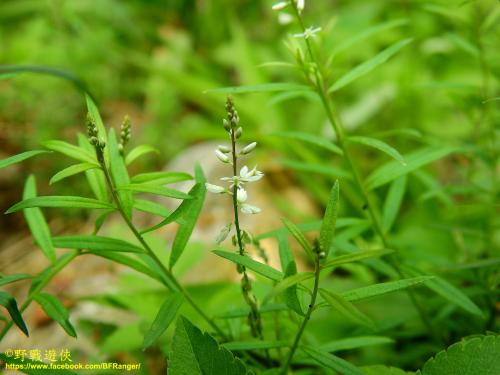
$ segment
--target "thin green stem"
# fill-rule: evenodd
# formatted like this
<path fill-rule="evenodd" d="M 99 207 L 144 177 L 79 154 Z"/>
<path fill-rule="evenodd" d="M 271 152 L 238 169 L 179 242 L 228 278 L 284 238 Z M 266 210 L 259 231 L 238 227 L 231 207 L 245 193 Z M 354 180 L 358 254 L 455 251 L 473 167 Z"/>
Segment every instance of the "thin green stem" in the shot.
<path fill-rule="evenodd" d="M 284 375 L 287 374 L 289 368 L 294 355 L 298 347 L 299 343 L 316 305 L 316 301 L 319 288 L 319 281 L 321 268 L 320 267 L 320 262 L 319 253 L 315 250 L 315 271 L 314 284 L 308 309 L 294 340 L 294 341 L 286 359 L 285 364 L 283 365 L 281 373 Z"/>
<path fill-rule="evenodd" d="M 375 233 L 379 236 L 385 248 L 390 248 L 388 239 L 379 218 L 374 205 L 365 187 L 358 169 L 351 154 L 346 144 L 343 128 L 338 118 L 333 110 L 327 87 L 319 69 L 319 65 L 310 42 L 309 38 L 304 38 L 310 59 L 316 66 L 314 70 L 316 82 L 312 82 L 316 90 L 319 95 L 329 121 L 335 133 L 340 148 L 342 149 L 345 160 L 354 178 L 354 182 L 366 205 L 367 211 L 374 228 Z M 428 315 L 418 301 L 415 295 L 411 289 L 407 289 L 407 293 L 420 316 L 422 321 L 430 333 L 436 340 L 441 341 L 441 339 L 434 330 L 430 322 Z M 396 254 L 392 258 L 391 263 L 400 277 L 404 277 L 400 264 L 399 259 Z M 297 19 L 303 32 L 306 30 L 302 17 L 296 6 L 295 2 L 291 1 Z"/>
<path fill-rule="evenodd" d="M 218 326 L 197 304 L 177 280 L 173 274 L 164 265 L 144 239 L 124 210 L 120 199 L 115 188 L 108 169 L 103 158 L 98 156 L 98 160 L 99 160 L 105 176 L 106 182 L 111 193 L 114 201 L 120 214 L 131 231 L 151 258 L 164 274 L 164 275 L 175 288 L 175 291 L 182 293 L 186 300 L 194 309 L 210 326 L 217 333 L 225 340 L 227 340 L 227 336 Z"/>

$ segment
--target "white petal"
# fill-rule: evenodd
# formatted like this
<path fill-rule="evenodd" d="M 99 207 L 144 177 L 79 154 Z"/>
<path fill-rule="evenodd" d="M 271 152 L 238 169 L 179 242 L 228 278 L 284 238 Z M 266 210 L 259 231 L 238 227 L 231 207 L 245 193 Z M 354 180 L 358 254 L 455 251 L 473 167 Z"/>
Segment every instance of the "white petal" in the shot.
<path fill-rule="evenodd" d="M 261 209 L 255 206 L 254 206 L 247 204 L 243 204 L 241 207 L 241 209 L 242 213 L 249 214 L 256 214 L 261 212 Z"/>
<path fill-rule="evenodd" d="M 224 187 L 208 183 L 205 183 L 205 184 L 207 191 L 212 192 L 210 193 L 220 194 L 226 192 L 226 190 Z"/>
<path fill-rule="evenodd" d="M 305 5 L 305 0 L 297 0 L 296 3 L 297 8 L 300 12 L 301 11 L 304 9 Z"/>
<path fill-rule="evenodd" d="M 291 23 L 293 20 L 293 16 L 287 13 L 281 12 L 278 15 L 278 23 L 282 25 L 286 25 Z"/>
<path fill-rule="evenodd" d="M 238 188 L 237 191 L 237 201 L 240 203 L 242 203 L 246 201 L 247 199 L 247 192 L 242 188 Z"/>
<path fill-rule="evenodd" d="M 242 167 L 240 171 L 240 175 L 243 179 L 244 178 L 248 175 L 248 168 L 246 165 Z"/>

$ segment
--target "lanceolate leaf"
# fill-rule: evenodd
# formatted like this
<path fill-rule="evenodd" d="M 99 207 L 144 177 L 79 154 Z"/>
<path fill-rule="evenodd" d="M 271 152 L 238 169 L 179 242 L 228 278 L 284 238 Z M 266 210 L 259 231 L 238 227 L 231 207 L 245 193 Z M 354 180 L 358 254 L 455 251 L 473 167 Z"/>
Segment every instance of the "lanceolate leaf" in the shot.
<path fill-rule="evenodd" d="M 314 272 L 301 272 L 290 276 L 285 277 L 283 280 L 277 283 L 269 294 L 265 298 L 265 302 L 274 296 L 279 294 L 297 284 L 303 281 L 310 279 L 314 277 Z"/>
<path fill-rule="evenodd" d="M 0 290 L 0 305 L 5 307 L 9 313 L 13 321 L 26 336 L 29 336 L 28 330 L 25 324 L 21 314 L 18 308 L 17 303 L 13 296 L 6 292 Z"/>
<path fill-rule="evenodd" d="M 399 162 L 403 165 L 406 165 L 405 159 L 396 149 L 384 142 L 377 139 L 368 137 L 360 136 L 351 136 L 347 138 L 349 142 L 357 143 L 371 147 L 383 152 Z"/>
<path fill-rule="evenodd" d="M 69 320 L 69 315 L 66 309 L 58 299 L 54 296 L 47 293 L 38 293 L 34 298 L 37 303 L 41 306 L 48 316 L 60 324 L 63 329 L 72 337 L 77 337 L 76 331 Z"/>
<path fill-rule="evenodd" d="M 351 302 L 362 300 L 383 295 L 405 289 L 409 287 L 429 281 L 433 277 L 427 276 L 419 276 L 421 277 L 416 277 L 372 285 L 356 289 L 341 293 L 342 296 L 347 300 Z"/>
<path fill-rule="evenodd" d="M 300 315 L 304 315 L 304 313 L 299 299 L 297 293 L 297 286 L 296 284 L 286 289 L 285 289 L 283 294 L 284 300 L 287 306 Z M 284 278 L 297 274 L 296 266 L 294 262 L 290 262 L 286 268 Z"/>
<path fill-rule="evenodd" d="M 171 269 L 175 264 L 182 254 L 188 242 L 201 211 L 204 201 L 206 192 L 205 183 L 205 178 L 201 168 L 198 164 L 195 168 L 195 176 L 197 184 L 192 189 L 189 196 L 193 195 L 194 199 L 186 205 L 186 212 L 178 211 L 183 214 L 183 222 L 178 229 L 172 245 L 172 251 L 169 260 L 169 265 Z M 173 217 L 174 221 L 177 217 Z"/>
<path fill-rule="evenodd" d="M 387 48 L 371 59 L 360 64 L 337 80 L 329 89 L 328 92 L 332 92 L 336 91 L 362 76 L 368 73 L 380 65 L 384 63 L 391 57 L 408 44 L 412 42 L 412 39 L 405 39 L 394 44 Z"/>
<path fill-rule="evenodd" d="M 82 163 L 74 165 L 73 165 L 64 169 L 57 173 L 50 179 L 49 184 L 53 184 L 54 183 L 62 180 L 66 178 L 83 172 L 92 169 L 98 169 L 101 167 L 97 164 L 91 163 Z"/>
<path fill-rule="evenodd" d="M 151 146 L 147 145 L 139 145 L 131 150 L 127 155 L 125 159 L 125 163 L 127 166 L 129 165 L 138 158 L 143 155 L 145 155 L 149 153 L 154 153 L 159 154 L 159 151 L 155 148 Z"/>
<path fill-rule="evenodd" d="M 279 271 L 266 264 L 258 262 L 246 256 L 241 255 L 233 252 L 229 252 L 221 250 L 213 250 L 213 253 L 221 257 L 243 266 L 263 276 L 275 281 L 279 281 L 283 278 L 283 274 Z"/>
<path fill-rule="evenodd" d="M 204 333 L 185 318 L 181 316 L 178 320 L 175 331 L 170 355 L 169 370 L 169 375 L 218 375 L 225 374 L 230 375 L 247 375 L 248 371 L 242 361 L 235 357 L 231 352 L 224 348 L 219 346 L 215 340 L 208 333 Z"/>
<path fill-rule="evenodd" d="M 296 140 L 301 141 L 325 149 L 329 151 L 337 154 L 342 155 L 343 153 L 342 149 L 336 145 L 332 142 L 322 137 L 309 133 L 302 132 L 296 131 L 281 131 L 271 134 L 277 137 L 283 138 L 287 138 Z"/>
<path fill-rule="evenodd" d="M 28 279 L 30 279 L 32 276 L 28 274 L 15 274 L 11 275 L 8 275 L 0 276 L 0 286 L 6 285 L 17 281 Z"/>
<path fill-rule="evenodd" d="M 138 199 L 134 199 L 134 208 L 138 210 L 160 216 L 165 218 L 169 216 L 169 215 L 173 212 L 162 205 L 158 203 L 146 200 Z"/>
<path fill-rule="evenodd" d="M 130 184 L 129 176 L 123 159 L 119 151 L 114 129 L 112 127 L 109 132 L 108 141 L 108 148 L 111 174 L 116 188 L 118 189 L 118 195 L 125 213 L 130 219 L 132 216 L 133 198 L 131 190 L 122 190 L 122 187 Z"/>
<path fill-rule="evenodd" d="M 338 211 L 339 191 L 339 183 L 337 179 L 332 188 L 323 219 L 320 231 L 319 240 L 321 248 L 324 252 L 328 255 L 331 246 L 335 231 Z"/>
<path fill-rule="evenodd" d="M 9 157 L 5 159 L 0 160 L 0 169 L 10 166 L 10 165 L 18 163 L 34 156 L 45 153 L 49 153 L 49 151 L 43 150 L 32 150 L 34 151 L 29 151 Z"/>
<path fill-rule="evenodd" d="M 119 190 L 124 191 L 131 191 L 141 193 L 148 193 L 172 198 L 177 199 L 191 199 L 191 196 L 181 191 L 173 189 L 160 186 L 151 185 L 145 184 L 129 184 L 125 185 L 119 186 Z"/>
<path fill-rule="evenodd" d="M 249 93 L 272 92 L 280 91 L 299 90 L 311 90 L 309 86 L 291 83 L 267 83 L 269 84 L 248 85 L 244 86 L 226 87 L 217 88 L 211 89 L 204 91 L 207 93 L 237 94 L 242 93 Z"/>
<path fill-rule="evenodd" d="M 425 364 L 422 370 L 417 372 L 418 375 L 497 375 L 500 368 L 500 336 L 495 335 L 470 338 L 454 344 L 449 347 L 444 351 L 439 352 L 436 356 L 428 360 Z"/>
<path fill-rule="evenodd" d="M 392 161 L 376 169 L 366 180 L 366 185 L 368 189 L 373 189 L 392 181 L 399 177 L 407 174 L 425 165 L 442 158 L 454 152 L 458 151 L 458 149 L 454 147 L 444 147 L 430 146 L 417 150 L 405 156 L 406 166 L 396 161 Z"/>
<path fill-rule="evenodd" d="M 312 347 L 305 346 L 300 348 L 309 356 L 317 362 L 323 366 L 331 369 L 343 375 L 364 375 L 362 371 L 352 364 L 334 355 L 327 352 L 322 351 Z"/>
<path fill-rule="evenodd" d="M 111 209 L 115 208 L 111 204 L 90 198 L 71 196 L 41 196 L 43 197 L 28 198 L 14 205 L 7 210 L 6 213 L 12 213 L 23 209 L 35 207 L 51 207 L 55 208 L 59 207 L 70 208 L 78 208 L 101 209 Z"/>
<path fill-rule="evenodd" d="M 383 229 L 388 232 L 391 228 L 396 218 L 400 208 L 406 188 L 407 176 L 401 176 L 392 182 L 387 195 L 386 199 L 384 203 L 382 219 Z"/>
<path fill-rule="evenodd" d="M 393 250 L 385 249 L 379 250 L 359 251 L 354 253 L 337 256 L 334 258 L 328 261 L 322 266 L 322 270 L 332 268 L 330 267 L 335 267 L 340 265 L 359 261 L 372 258 L 380 257 L 394 252 Z"/>
<path fill-rule="evenodd" d="M 351 337 L 349 338 L 336 340 L 322 345 L 320 347 L 322 351 L 333 352 L 343 350 L 354 349 L 371 346 L 375 345 L 388 344 L 394 343 L 394 340 L 388 337 L 378 336 L 359 336 L 357 337 Z"/>
<path fill-rule="evenodd" d="M 312 248 L 308 241 L 306 239 L 304 235 L 298 227 L 293 223 L 287 219 L 282 217 L 282 221 L 288 230 L 293 236 L 304 250 L 310 258 L 312 260 L 314 260 L 314 257 Z"/>
<path fill-rule="evenodd" d="M 288 346 L 287 342 L 281 341 L 232 341 L 234 342 L 229 342 L 222 344 L 222 348 L 223 347 L 229 350 L 236 350 L 240 351 L 245 350 L 249 350 L 270 349 L 284 347 Z"/>
<path fill-rule="evenodd" d="M 42 143 L 42 145 L 50 150 L 58 152 L 63 154 L 74 159 L 89 163 L 97 164 L 97 161 L 95 155 L 88 151 L 84 149 L 69 143 L 63 141 L 57 140 L 50 140 Z"/>
<path fill-rule="evenodd" d="M 147 348 L 153 344 L 165 331 L 170 325 L 174 319 L 177 313 L 183 302 L 183 295 L 180 293 L 175 293 L 170 295 L 169 295 L 161 307 L 154 320 L 151 326 L 145 335 L 143 344 L 143 348 Z"/>
<path fill-rule="evenodd" d="M 86 177 L 92 191 L 97 199 L 105 202 L 109 202 L 109 195 L 107 186 L 105 180 L 104 172 L 100 169 L 90 169 L 85 171 Z M 95 153 L 95 149 L 93 147 L 89 142 L 82 134 L 78 134 L 78 139 L 80 147 L 84 148 L 88 151 Z"/>
<path fill-rule="evenodd" d="M 367 316 L 355 307 L 354 305 L 339 294 L 328 291 L 324 289 L 320 288 L 319 291 L 321 295 L 328 304 L 346 318 L 355 322 L 373 329 L 375 328 L 373 321 Z"/>
<path fill-rule="evenodd" d="M 24 215 L 34 239 L 45 255 L 51 262 L 56 262 L 56 257 L 55 250 L 52 244 L 50 230 L 40 208 L 26 208 L 24 211 Z M 24 188 L 23 199 L 35 198 L 37 193 L 35 177 L 31 174 L 27 180 Z"/>
<path fill-rule="evenodd" d="M 194 178 L 190 174 L 182 172 L 149 172 L 135 175 L 131 179 L 132 184 L 144 184 L 161 185 L 190 180 Z"/>
<path fill-rule="evenodd" d="M 93 235 L 77 235 L 75 236 L 62 236 L 53 238 L 53 243 L 55 247 L 60 248 L 83 249 L 98 251 L 129 252 L 136 253 L 144 253 L 143 249 L 128 242 L 118 239 Z"/>

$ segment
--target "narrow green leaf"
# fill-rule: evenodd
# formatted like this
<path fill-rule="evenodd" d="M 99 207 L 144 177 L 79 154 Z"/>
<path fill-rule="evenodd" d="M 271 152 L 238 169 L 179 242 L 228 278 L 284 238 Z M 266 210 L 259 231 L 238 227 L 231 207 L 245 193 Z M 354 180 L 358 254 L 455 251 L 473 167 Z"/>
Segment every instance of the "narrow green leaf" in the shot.
<path fill-rule="evenodd" d="M 386 197 L 383 208 L 382 222 L 384 230 L 387 232 L 389 232 L 394 223 L 401 206 L 402 201 L 406 190 L 407 177 L 403 175 L 392 182 Z"/>
<path fill-rule="evenodd" d="M 297 285 L 295 284 L 290 287 L 285 289 L 283 293 L 283 297 L 285 302 L 287 306 L 298 314 L 304 316 L 304 312 L 297 294 Z M 297 274 L 297 270 L 295 262 L 290 262 L 287 267 L 285 271 L 284 278 L 295 275 Z"/>
<path fill-rule="evenodd" d="M 264 301 L 267 301 L 273 297 L 281 293 L 299 283 L 306 280 L 310 279 L 314 277 L 314 272 L 302 272 L 289 276 L 288 276 L 274 286 L 270 293 L 265 297 Z"/>
<path fill-rule="evenodd" d="M 102 209 L 114 209 L 113 205 L 95 199 L 73 196 L 40 196 L 42 197 L 29 198 L 17 203 L 8 209 L 5 213 L 12 213 L 23 209 L 35 207 L 47 207 L 58 208 L 62 207 L 67 208 L 79 208 Z"/>
<path fill-rule="evenodd" d="M 444 157 L 459 150 L 455 147 L 444 147 L 430 146 L 418 150 L 406 155 L 405 158 L 407 164 L 403 166 L 398 161 L 392 161 L 376 169 L 366 180 L 366 187 L 371 190 L 394 180 L 399 177 L 407 174 L 421 167 Z"/>
<path fill-rule="evenodd" d="M 159 150 L 149 145 L 139 145 L 131 150 L 126 156 L 125 160 L 125 164 L 128 166 L 129 165 L 137 159 L 142 156 L 150 153 L 154 153 L 159 154 Z"/>
<path fill-rule="evenodd" d="M 430 289 L 452 303 L 460 307 L 471 314 L 483 317 L 484 315 L 480 308 L 463 292 L 441 277 L 435 276 L 431 276 L 433 277 L 424 283 Z M 424 276 L 423 272 L 411 267 L 405 267 L 404 270 L 411 276 Z"/>
<path fill-rule="evenodd" d="M 42 145 L 50 150 L 61 153 L 71 158 L 84 162 L 88 163 L 97 164 L 97 161 L 95 155 L 88 151 L 84 149 L 64 141 L 58 140 L 50 140 L 48 141 L 42 142 Z"/>
<path fill-rule="evenodd" d="M 341 77 L 329 88 L 328 92 L 330 93 L 336 91 L 352 82 L 353 81 L 367 74 L 380 65 L 386 62 L 391 57 L 404 47 L 412 42 L 412 39 L 405 39 L 398 42 L 385 49 L 381 52 L 372 58 L 358 65 L 347 73 Z"/>
<path fill-rule="evenodd" d="M 368 299 L 369 298 L 376 297 L 408 288 L 428 281 L 434 277 L 428 276 L 421 276 L 417 277 L 382 283 L 372 285 L 348 291 L 341 294 L 345 299 L 351 302 Z"/>
<path fill-rule="evenodd" d="M 232 309 L 223 313 L 219 313 L 215 318 L 224 319 L 232 319 L 244 317 L 248 317 L 250 310 L 248 307 L 243 307 L 245 308 Z M 287 311 L 290 309 L 284 304 L 263 304 L 258 311 L 262 314 L 274 312 Z"/>
<path fill-rule="evenodd" d="M 190 193 L 194 195 L 194 199 L 190 203 L 186 205 L 185 210 L 182 217 L 184 221 L 179 227 L 178 229 L 172 245 L 172 251 L 169 260 L 169 267 L 172 268 L 175 264 L 182 254 L 189 240 L 201 211 L 204 201 L 206 193 L 205 182 L 206 181 L 202 170 L 199 164 L 195 168 L 195 179 L 197 183 Z"/>
<path fill-rule="evenodd" d="M 35 150 L 31 151 L 28 151 L 0 160 L 0 169 L 10 166 L 10 165 L 18 163 L 34 156 L 45 153 L 49 153 L 51 151 L 41 150 Z"/>
<path fill-rule="evenodd" d="M 90 169 L 85 171 L 86 178 L 92 191 L 97 199 L 105 202 L 109 202 L 109 194 L 108 189 L 106 184 L 104 172 L 100 169 Z M 78 138 L 79 146 L 85 149 L 90 152 L 95 152 L 95 150 L 86 137 L 85 138 L 82 134 L 78 134 Z"/>
<path fill-rule="evenodd" d="M 119 186 L 119 190 L 124 191 L 131 191 L 139 193 L 147 193 L 178 199 L 191 199 L 191 196 L 181 191 L 173 189 L 160 186 L 151 185 L 143 184 L 129 184 L 125 185 Z"/>
<path fill-rule="evenodd" d="M 26 208 L 23 212 L 31 232 L 37 244 L 48 259 L 53 263 L 56 261 L 56 257 L 55 250 L 52 244 L 50 230 L 46 221 L 40 208 Z M 35 198 L 37 194 L 35 177 L 31 174 L 26 181 L 23 194 L 23 201 L 31 198 Z"/>
<path fill-rule="evenodd" d="M 388 337 L 378 336 L 360 336 L 356 337 L 352 337 L 344 339 L 337 340 L 321 345 L 320 348 L 322 351 L 329 352 L 333 352 L 343 350 L 348 350 L 377 345 L 394 343 L 394 340 Z"/>
<path fill-rule="evenodd" d="M 457 34 L 453 33 L 449 33 L 445 36 L 450 40 L 460 49 L 475 58 L 479 58 L 480 56 L 480 51 L 478 47 L 469 41 Z"/>
<path fill-rule="evenodd" d="M 226 349 L 218 345 L 214 338 L 207 333 L 204 333 L 190 322 L 189 320 L 181 316 L 177 321 L 177 323 L 171 348 L 169 367 L 169 375 L 219 375 L 223 374 L 230 375 L 248 375 L 249 373 L 243 362 Z"/>
<path fill-rule="evenodd" d="M 161 185 L 190 180 L 194 178 L 190 174 L 182 172 L 149 172 L 135 175 L 131 179 L 131 183 L 136 184 L 146 184 Z"/>
<path fill-rule="evenodd" d="M 265 277 L 275 281 L 279 281 L 283 278 L 283 274 L 279 271 L 266 264 L 256 261 L 246 256 L 241 255 L 236 253 L 219 250 L 213 250 L 212 252 L 217 255 L 221 257 L 243 266 Z"/>
<path fill-rule="evenodd" d="M 337 256 L 334 258 L 328 261 L 322 266 L 322 270 L 328 269 L 330 268 L 339 266 L 339 265 L 351 263 L 367 259 L 380 257 L 389 254 L 393 253 L 395 251 L 388 249 L 382 249 L 378 250 L 359 251 L 354 253 Z"/>
<path fill-rule="evenodd" d="M 111 175 L 113 179 L 115 186 L 118 190 L 118 195 L 125 213 L 128 218 L 132 218 L 133 200 L 132 191 L 121 188 L 130 184 L 129 176 L 122 156 L 119 151 L 114 129 L 112 127 L 109 131 L 107 147 L 109 154 Z"/>
<path fill-rule="evenodd" d="M 375 325 L 373 321 L 367 316 L 359 310 L 350 302 L 345 299 L 342 295 L 328 291 L 324 289 L 320 288 L 319 291 L 321 295 L 324 299 L 333 309 L 337 311 L 346 318 L 354 322 L 368 327 L 375 330 Z"/>
<path fill-rule="evenodd" d="M 343 152 L 342 149 L 335 144 L 324 137 L 322 137 L 309 133 L 297 131 L 281 131 L 272 133 L 272 135 L 277 137 L 284 138 L 292 139 L 304 142 L 322 148 L 342 156 Z"/>
<path fill-rule="evenodd" d="M 267 83 L 269 84 L 248 85 L 244 86 L 224 87 L 205 90 L 204 93 L 215 93 L 230 94 L 251 93 L 274 92 L 278 91 L 301 90 L 312 90 L 309 86 L 305 85 L 290 83 Z"/>
<path fill-rule="evenodd" d="M 302 172 L 312 173 L 331 177 L 348 179 L 352 179 L 351 174 L 347 171 L 341 168 L 330 166 L 332 165 L 327 165 L 315 163 L 309 163 L 292 160 L 284 159 L 280 159 L 279 163 L 286 167 Z"/>
<path fill-rule="evenodd" d="M 0 286 L 6 285 L 17 281 L 28 279 L 32 278 L 32 276 L 28 274 L 15 274 L 11 275 L 6 275 L 0 276 Z"/>
<path fill-rule="evenodd" d="M 168 216 L 173 212 L 162 205 L 158 203 L 146 200 L 139 199 L 135 199 L 134 202 L 134 208 L 138 210 L 160 216 L 164 218 L 168 217 Z"/>
<path fill-rule="evenodd" d="M 310 258 L 311 260 L 315 260 L 314 259 L 313 251 L 311 246 L 306 239 L 304 235 L 296 225 L 287 219 L 283 218 L 281 219 L 287 229 L 293 236 L 304 250 Z"/>
<path fill-rule="evenodd" d="M 406 165 L 406 162 L 404 158 L 396 149 L 384 142 L 374 138 L 361 136 L 351 136 L 346 139 L 350 142 L 361 144 L 370 147 L 374 148 L 386 154 L 394 159 L 403 165 Z"/>
<path fill-rule="evenodd" d="M 86 94 L 86 103 L 88 112 L 92 118 L 95 122 L 98 130 L 98 135 L 105 141 L 107 141 L 106 132 L 103 122 L 98 109 L 95 103 L 90 96 Z"/>
<path fill-rule="evenodd" d="M 336 223 L 338 212 L 339 190 L 339 184 L 338 180 L 336 180 L 331 190 L 329 198 L 325 212 L 320 230 L 319 241 L 322 250 L 328 255 L 331 247 L 335 232 L 336 227 Z"/>
<path fill-rule="evenodd" d="M 5 307 L 11 316 L 12 320 L 25 335 L 29 337 L 29 333 L 21 314 L 18 308 L 17 303 L 13 296 L 8 293 L 4 291 L 0 291 L 0 305 Z"/>
<path fill-rule="evenodd" d="M 76 235 L 72 236 L 65 236 L 53 237 L 53 245 L 57 248 L 86 249 L 96 251 L 108 251 L 121 252 L 144 253 L 143 249 L 131 243 L 118 239 L 94 235 Z"/>
<path fill-rule="evenodd" d="M 331 369 L 338 372 L 343 375 L 364 375 L 362 371 L 352 364 L 334 355 L 312 347 L 304 346 L 300 348 L 309 356 L 321 365 Z"/>
<path fill-rule="evenodd" d="M 281 268 L 284 272 L 290 263 L 295 263 L 294 257 L 288 242 L 287 236 L 285 232 L 279 231 L 276 236 L 278 240 L 279 252 L 280 262 Z"/>
<path fill-rule="evenodd" d="M 144 338 L 143 347 L 145 349 L 155 343 L 157 339 L 161 336 L 170 325 L 174 319 L 177 313 L 183 302 L 183 295 L 180 293 L 175 293 L 168 296 L 158 312 L 154 321 L 149 329 L 146 333 Z"/>
<path fill-rule="evenodd" d="M 359 33 L 343 41 L 340 41 L 334 48 L 334 53 L 336 54 L 344 50 L 348 49 L 355 44 L 360 42 L 364 40 L 377 33 L 405 25 L 409 23 L 409 19 L 398 19 L 378 24 L 363 30 Z"/>
<path fill-rule="evenodd" d="M 38 303 L 49 317 L 61 325 L 62 328 L 71 336 L 76 338 L 77 334 L 69 319 L 69 315 L 66 309 L 58 299 L 54 296 L 50 294 L 42 292 L 34 296 L 34 300 Z"/>
<path fill-rule="evenodd" d="M 80 173 L 91 169 L 98 169 L 101 167 L 97 164 L 91 163 L 78 163 L 80 164 L 73 165 L 64 169 L 57 173 L 50 179 L 49 184 L 51 185 L 66 178 Z"/>
<path fill-rule="evenodd" d="M 259 350 L 266 349 L 280 348 L 289 346 L 286 342 L 282 341 L 233 341 L 231 342 L 223 343 L 221 346 L 229 350 L 234 351 Z"/>

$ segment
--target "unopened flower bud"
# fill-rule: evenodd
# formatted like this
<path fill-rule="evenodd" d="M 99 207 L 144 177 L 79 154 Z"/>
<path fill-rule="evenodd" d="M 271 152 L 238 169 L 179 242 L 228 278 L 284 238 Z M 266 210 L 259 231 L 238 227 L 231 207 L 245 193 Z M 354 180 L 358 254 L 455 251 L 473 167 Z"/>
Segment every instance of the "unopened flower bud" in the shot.
<path fill-rule="evenodd" d="M 277 3 L 276 3 L 272 6 L 272 10 L 273 10 L 277 11 L 282 10 L 288 6 L 288 1 L 281 1 Z"/>
<path fill-rule="evenodd" d="M 303 10 L 305 6 L 305 0 L 296 0 L 296 5 L 297 9 L 299 12 L 303 11 Z"/>
<path fill-rule="evenodd" d="M 99 139 L 98 146 L 100 149 L 104 149 L 106 145 L 105 141 L 103 139 Z"/>
<path fill-rule="evenodd" d="M 240 152 L 243 155 L 249 154 L 251 152 L 256 148 L 257 142 L 252 142 L 243 148 Z"/>
<path fill-rule="evenodd" d="M 218 185 L 211 184 L 209 183 L 205 183 L 205 184 L 207 191 L 208 191 L 215 194 L 220 194 L 226 192 L 226 190 L 225 188 Z"/>
<path fill-rule="evenodd" d="M 225 154 L 219 150 L 218 149 L 214 151 L 217 157 L 221 162 L 225 163 L 229 163 L 230 161 L 229 157 Z"/>
<path fill-rule="evenodd" d="M 235 132 L 235 138 L 237 139 L 241 137 L 242 133 L 242 128 L 240 127 L 239 126 Z"/>
<path fill-rule="evenodd" d="M 226 154 L 231 152 L 231 148 L 227 146 L 221 145 L 219 145 L 218 148 L 218 150 L 224 153 L 226 153 Z"/>
<path fill-rule="evenodd" d="M 230 131 L 231 129 L 231 125 L 228 120 L 224 119 L 223 120 L 223 124 L 224 128 L 226 131 Z"/>

